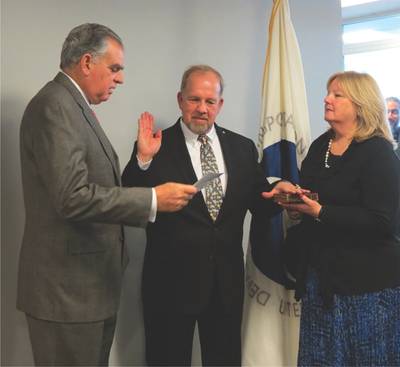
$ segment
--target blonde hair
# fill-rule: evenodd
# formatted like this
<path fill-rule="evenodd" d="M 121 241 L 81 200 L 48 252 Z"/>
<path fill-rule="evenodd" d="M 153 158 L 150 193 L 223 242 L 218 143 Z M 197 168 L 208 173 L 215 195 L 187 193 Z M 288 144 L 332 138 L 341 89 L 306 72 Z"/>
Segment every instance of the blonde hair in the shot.
<path fill-rule="evenodd" d="M 380 136 L 392 142 L 393 140 L 388 123 L 387 124 L 385 103 L 377 83 L 369 74 L 352 71 L 346 71 L 333 74 L 329 79 L 327 83 L 327 89 L 335 79 L 340 86 L 346 98 L 349 98 L 355 106 L 357 117 L 357 128 L 353 138 L 357 141 L 362 141 L 375 136 Z"/>

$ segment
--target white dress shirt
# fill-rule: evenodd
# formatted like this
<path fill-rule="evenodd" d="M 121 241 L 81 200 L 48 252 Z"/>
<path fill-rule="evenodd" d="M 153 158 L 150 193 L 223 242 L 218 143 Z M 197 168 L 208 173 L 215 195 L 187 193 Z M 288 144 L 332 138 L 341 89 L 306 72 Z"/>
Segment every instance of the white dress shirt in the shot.
<path fill-rule="evenodd" d="M 199 179 L 203 176 L 200 157 L 200 148 L 201 144 L 198 140 L 198 134 L 193 133 L 185 124 L 181 117 L 180 123 L 185 139 L 185 141 L 197 179 Z M 213 150 L 218 168 L 218 172 L 223 173 L 220 177 L 224 195 L 225 195 L 227 183 L 227 172 L 220 143 L 214 125 L 213 125 L 209 132 L 206 134 L 209 139 L 209 142 Z M 205 188 L 202 191 L 203 196 L 205 197 Z"/>

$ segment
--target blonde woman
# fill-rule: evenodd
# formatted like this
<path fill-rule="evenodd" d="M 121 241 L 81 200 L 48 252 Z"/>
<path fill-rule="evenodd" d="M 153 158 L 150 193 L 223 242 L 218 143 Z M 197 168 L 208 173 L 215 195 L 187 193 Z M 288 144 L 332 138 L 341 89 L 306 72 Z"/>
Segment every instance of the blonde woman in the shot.
<path fill-rule="evenodd" d="M 301 187 L 319 193 L 319 201 L 312 201 L 302 194 L 303 204 L 283 205 L 288 209 L 302 213 L 302 220 L 289 239 L 292 246 L 297 248 L 296 259 L 287 262 L 296 265 L 290 269 L 297 280 L 296 294 L 302 301 L 300 344 L 298 364 L 306 366 L 324 366 L 400 365 L 400 163 L 393 150 L 392 139 L 386 119 L 384 101 L 375 80 L 370 75 L 354 72 L 342 72 L 330 77 L 327 84 L 327 95 L 325 99 L 325 120 L 330 124 L 330 129 L 314 141 L 302 165 L 301 174 Z"/>

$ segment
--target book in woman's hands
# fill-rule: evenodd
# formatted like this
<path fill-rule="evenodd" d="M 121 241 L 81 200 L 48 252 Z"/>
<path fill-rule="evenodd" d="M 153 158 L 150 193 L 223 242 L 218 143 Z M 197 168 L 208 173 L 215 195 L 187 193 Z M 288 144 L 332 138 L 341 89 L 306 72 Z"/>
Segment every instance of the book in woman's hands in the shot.
<path fill-rule="evenodd" d="M 300 196 L 299 194 L 279 193 L 281 194 L 275 194 L 272 199 L 276 202 L 280 202 L 286 204 L 294 204 L 303 203 L 303 201 Z M 312 200 L 318 201 L 318 193 L 314 193 L 308 192 L 310 193 L 305 193 L 303 194 Z"/>

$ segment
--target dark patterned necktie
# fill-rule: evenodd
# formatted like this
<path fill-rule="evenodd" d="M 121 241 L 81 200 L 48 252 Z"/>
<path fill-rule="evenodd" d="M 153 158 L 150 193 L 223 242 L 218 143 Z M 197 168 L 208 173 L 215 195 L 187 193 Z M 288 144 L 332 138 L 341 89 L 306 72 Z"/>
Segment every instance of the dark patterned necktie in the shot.
<path fill-rule="evenodd" d="M 215 221 L 218 215 L 223 199 L 223 192 L 222 185 L 220 177 L 219 177 L 209 182 L 205 189 L 205 201 L 207 206 L 211 217 Z M 201 165 L 203 176 L 209 173 L 218 173 L 218 168 L 215 156 L 211 146 L 209 142 L 209 138 L 205 135 L 199 135 L 198 139 L 201 144 L 200 149 L 200 155 Z"/>

